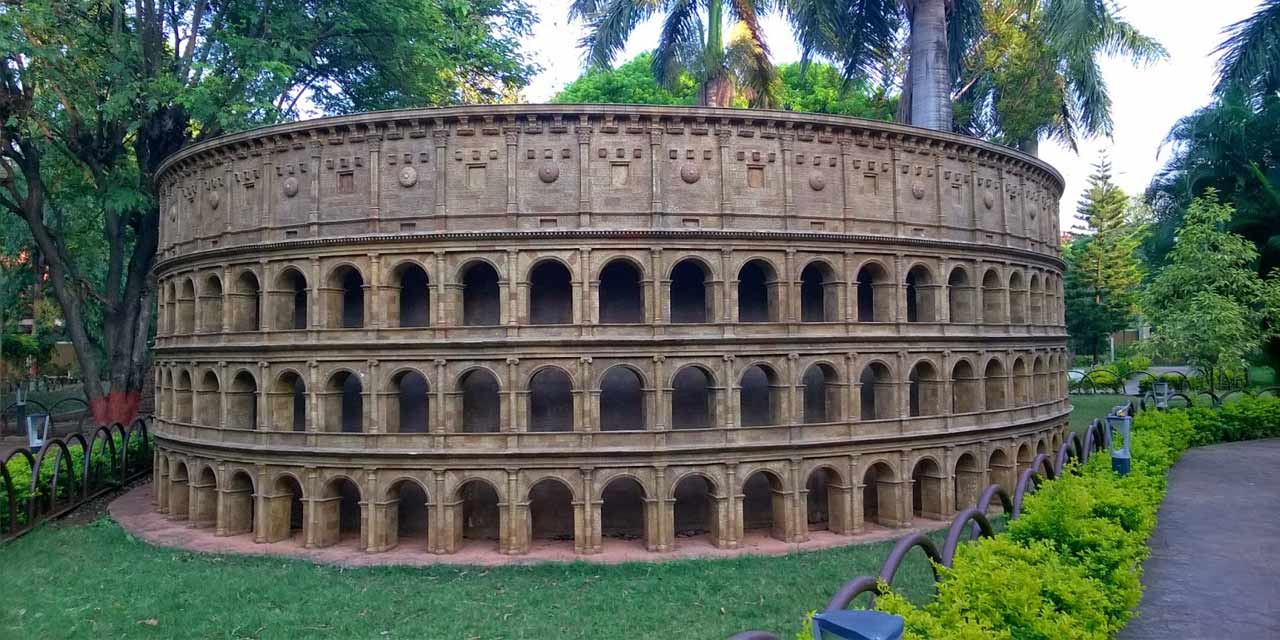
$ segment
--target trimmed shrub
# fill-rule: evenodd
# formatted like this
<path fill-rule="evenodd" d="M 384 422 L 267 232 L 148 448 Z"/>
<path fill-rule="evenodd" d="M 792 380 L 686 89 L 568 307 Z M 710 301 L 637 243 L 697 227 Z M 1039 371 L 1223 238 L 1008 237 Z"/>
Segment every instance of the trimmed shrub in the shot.
<path fill-rule="evenodd" d="M 12 479 L 17 507 L 17 527 L 27 525 L 26 504 L 28 499 L 47 499 L 55 472 L 60 474 L 55 500 L 62 500 L 71 496 L 73 490 L 80 493 L 83 477 L 84 451 L 77 445 L 69 448 L 73 478 L 67 479 L 64 462 L 55 467 L 56 452 L 51 452 L 42 463 L 34 494 L 31 490 L 31 466 L 23 456 L 15 456 L 6 465 Z M 122 438 L 117 434 L 112 436 L 117 456 L 114 461 L 110 454 L 112 449 L 104 441 L 99 441 L 90 458 L 93 468 L 91 480 L 93 489 L 120 481 L 117 467 Z M 139 437 L 131 439 L 129 446 L 129 458 L 131 462 L 139 460 L 149 461 L 149 451 Z M 0 526 L 9 526 L 9 504 L 3 481 L 0 479 Z"/>

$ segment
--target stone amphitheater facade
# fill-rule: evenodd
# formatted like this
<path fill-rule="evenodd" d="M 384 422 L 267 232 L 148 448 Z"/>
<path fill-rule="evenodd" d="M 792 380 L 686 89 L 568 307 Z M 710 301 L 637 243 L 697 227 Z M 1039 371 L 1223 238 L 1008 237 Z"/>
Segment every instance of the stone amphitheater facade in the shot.
<path fill-rule="evenodd" d="M 964 137 L 842 117 L 702 108 L 539 105 L 406 110 L 345 116 L 258 129 L 197 144 L 168 160 L 162 171 L 155 481 L 158 510 L 219 535 L 318 547 L 344 543 L 373 553 L 405 545 L 442 555 L 472 544 L 519 555 L 541 538 L 590 554 L 615 541 L 660 552 L 695 543 L 735 549 L 754 533 L 802 543 L 817 529 L 840 535 L 946 517 L 991 481 L 1009 487 L 1037 454 L 1057 449 L 1069 417 L 1057 209 L 1063 181 L 1051 167 L 1014 151 Z"/>

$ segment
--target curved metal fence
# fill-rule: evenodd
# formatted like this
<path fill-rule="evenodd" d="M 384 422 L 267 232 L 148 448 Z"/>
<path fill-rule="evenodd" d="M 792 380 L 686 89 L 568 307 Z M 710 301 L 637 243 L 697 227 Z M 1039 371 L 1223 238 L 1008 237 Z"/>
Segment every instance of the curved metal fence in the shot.
<path fill-rule="evenodd" d="M 988 485 L 974 505 L 955 514 L 940 548 L 926 533 L 916 532 L 898 540 L 875 576 L 858 576 L 846 582 L 832 595 L 822 613 L 829 613 L 845 609 L 860 595 L 869 593 L 868 608 L 873 607 L 875 598 L 884 592 L 881 585 L 891 586 L 895 575 L 910 552 L 918 547 L 928 558 L 933 569 L 935 582 L 939 577 L 935 566 L 951 567 L 957 547 L 964 541 L 996 535 L 988 515 L 997 498 L 1004 513 L 1011 521 L 1020 518 L 1024 497 L 1035 491 L 1038 482 L 1053 480 L 1061 476 L 1072 459 L 1085 463 L 1094 452 L 1107 450 L 1111 438 L 1102 419 L 1095 419 L 1088 428 L 1083 442 L 1074 432 L 1061 446 L 1053 458 L 1039 453 L 1019 476 L 1012 495 L 998 484 Z M 728 640 L 781 640 L 779 636 L 767 631 L 752 630 L 735 634 Z M 1130 416 L 1138 407 L 1131 401 L 1125 409 Z"/>
<path fill-rule="evenodd" d="M 33 413 L 43 413 L 49 415 L 55 429 L 75 433 L 82 433 L 91 418 L 90 407 L 86 400 L 76 397 L 66 397 L 48 406 L 36 400 L 25 400 L 25 407 L 16 402 L 10 404 L 0 411 L 0 437 L 8 436 L 25 436 L 25 425 L 21 424 L 23 416 Z M 63 425 L 74 425 L 67 429 L 63 429 Z"/>
<path fill-rule="evenodd" d="M 0 465 L 0 542 L 11 540 L 28 532 L 41 522 L 62 516 L 87 502 L 150 473 L 153 443 L 150 433 L 151 415 L 134 421 L 127 427 L 119 423 L 97 427 L 88 437 L 79 432 L 49 439 L 37 451 L 24 446 L 8 453 Z"/>

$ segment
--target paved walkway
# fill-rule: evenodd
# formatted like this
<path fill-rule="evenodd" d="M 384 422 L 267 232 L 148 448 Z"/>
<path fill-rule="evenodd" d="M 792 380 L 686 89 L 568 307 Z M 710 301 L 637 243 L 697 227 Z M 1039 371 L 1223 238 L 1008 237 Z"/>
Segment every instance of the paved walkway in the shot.
<path fill-rule="evenodd" d="M 1143 580 L 1146 590 L 1137 616 L 1120 635 L 1121 640 L 1158 640 L 1280 639 L 1280 439 L 1191 448 L 1171 471 L 1168 494 L 1160 510 L 1158 526 L 1151 540 L 1152 555 L 1145 565 Z"/>

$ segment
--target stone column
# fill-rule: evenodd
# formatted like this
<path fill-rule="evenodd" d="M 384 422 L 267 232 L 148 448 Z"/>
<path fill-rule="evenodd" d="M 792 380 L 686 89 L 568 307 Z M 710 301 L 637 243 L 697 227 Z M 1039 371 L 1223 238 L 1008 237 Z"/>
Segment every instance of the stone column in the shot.
<path fill-rule="evenodd" d="M 649 130 L 650 166 L 650 187 L 651 191 L 650 214 L 650 227 L 659 228 L 663 226 L 663 213 L 662 190 L 663 181 L 661 175 L 662 164 L 660 160 L 664 131 L 661 126 L 659 120 L 655 117 L 653 125 Z M 654 273 L 655 279 L 657 278 L 657 272 Z"/>
<path fill-rule="evenodd" d="M 506 161 L 505 165 L 507 186 L 506 193 L 506 212 L 508 216 L 508 224 L 510 228 L 517 228 L 518 224 L 515 219 L 518 213 L 518 182 L 517 165 L 520 128 L 516 125 L 503 126 L 504 137 L 506 148 Z"/>
<path fill-rule="evenodd" d="M 435 171 L 434 216 L 443 217 L 447 212 L 447 149 L 450 133 L 442 121 L 438 120 L 436 126 L 432 131 L 432 137 L 435 150 Z M 441 226 L 447 224 L 443 219 L 437 224 Z"/>
<path fill-rule="evenodd" d="M 587 116 L 582 116 L 579 124 L 575 129 L 578 145 L 578 158 L 579 162 L 578 171 L 578 198 L 579 226 L 585 228 L 591 225 L 590 167 L 590 146 L 593 129 L 588 123 Z"/>

